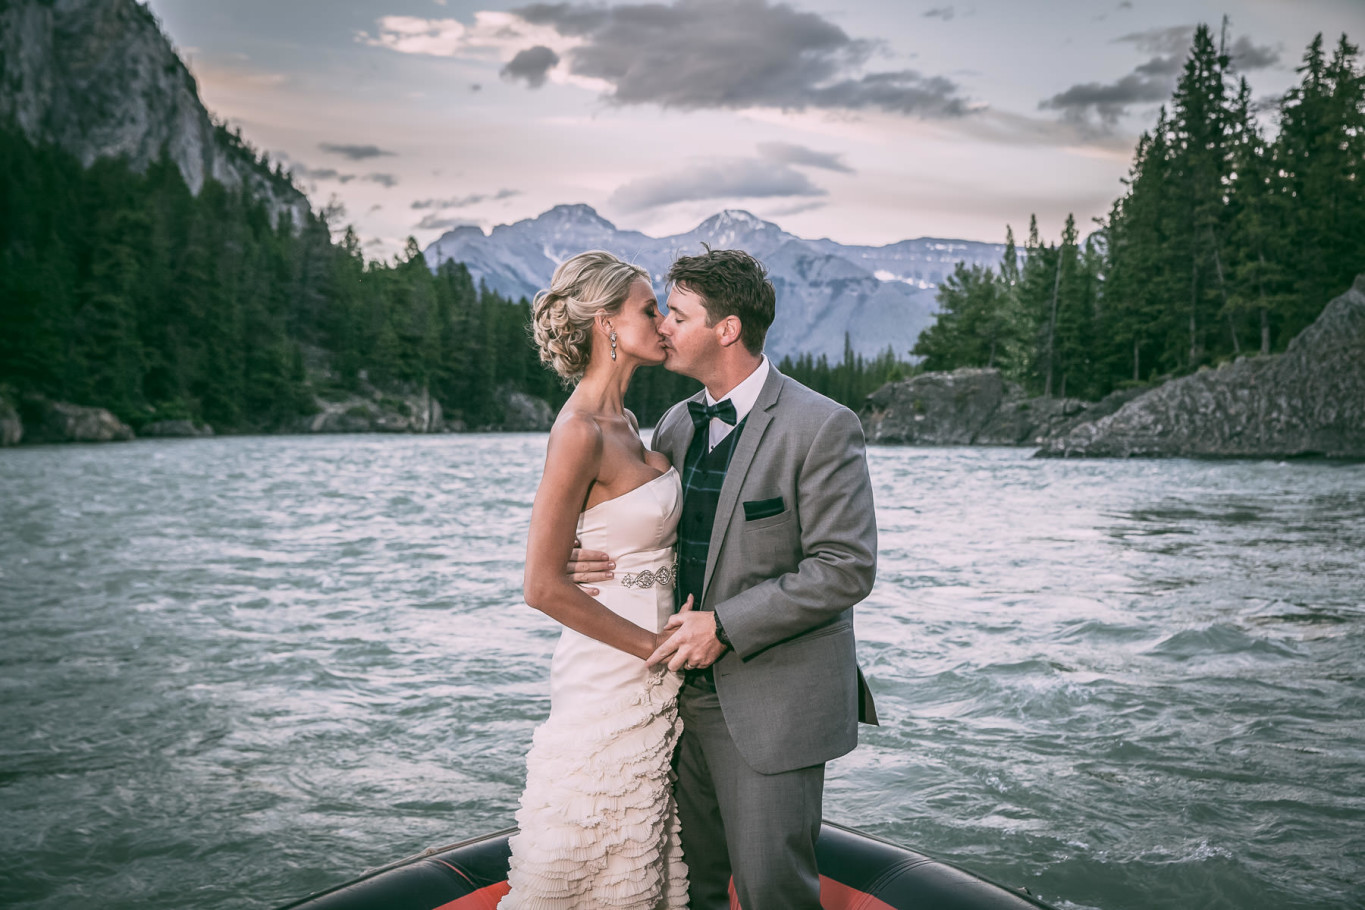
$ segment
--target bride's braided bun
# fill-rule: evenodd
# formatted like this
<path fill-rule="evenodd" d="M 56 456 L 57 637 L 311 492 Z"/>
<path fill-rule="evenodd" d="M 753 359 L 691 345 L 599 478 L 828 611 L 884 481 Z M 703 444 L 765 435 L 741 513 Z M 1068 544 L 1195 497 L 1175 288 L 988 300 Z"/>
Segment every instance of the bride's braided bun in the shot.
<path fill-rule="evenodd" d="M 576 255 L 562 263 L 554 272 L 549 288 L 538 292 L 532 304 L 532 330 L 541 361 L 551 367 L 568 386 L 576 382 L 583 376 L 590 358 L 593 320 L 600 311 L 612 315 L 619 312 L 633 282 L 639 279 L 649 281 L 649 273 L 639 266 L 624 262 L 608 252 L 597 250 Z"/>

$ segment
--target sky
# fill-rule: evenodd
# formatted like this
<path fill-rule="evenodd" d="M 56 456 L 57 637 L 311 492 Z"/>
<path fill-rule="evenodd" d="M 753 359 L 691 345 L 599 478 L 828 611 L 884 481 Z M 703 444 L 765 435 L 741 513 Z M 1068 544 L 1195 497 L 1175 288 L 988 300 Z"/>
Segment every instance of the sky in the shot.
<path fill-rule="evenodd" d="M 1265 107 L 1261 122 L 1273 131 L 1273 101 L 1297 80 L 1295 71 L 1315 33 L 1365 43 L 1365 0 L 927 0 L 642 0 L 527 4 L 524 0 L 147 0 L 194 75 L 207 108 L 275 161 L 284 160 L 317 209 L 329 204 L 357 230 L 371 258 L 392 256 L 411 235 L 424 247 L 456 225 L 494 226 L 536 216 L 557 204 L 587 203 L 618 227 L 661 236 L 687 231 L 723 208 L 743 208 L 800 236 L 873 246 L 924 236 L 1002 242 L 1007 223 L 1022 237 L 1035 213 L 1044 239 L 1056 239 L 1069 212 L 1085 232 L 1122 191 L 1136 141 L 1169 98 L 1197 23 L 1210 24 Z"/>

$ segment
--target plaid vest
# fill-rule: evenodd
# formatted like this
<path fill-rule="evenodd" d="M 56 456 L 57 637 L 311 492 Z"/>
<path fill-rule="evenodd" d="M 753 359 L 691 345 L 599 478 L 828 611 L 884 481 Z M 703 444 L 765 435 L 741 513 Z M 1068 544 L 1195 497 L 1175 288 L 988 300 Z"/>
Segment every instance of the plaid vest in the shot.
<path fill-rule="evenodd" d="M 675 608 L 682 605 L 690 593 L 694 597 L 695 609 L 702 609 L 703 588 L 710 541 L 720 494 L 730 461 L 747 419 L 747 415 L 710 453 L 705 448 L 709 441 L 709 432 L 706 426 L 697 429 L 685 460 L 683 474 L 683 507 L 678 526 L 678 568 Z"/>

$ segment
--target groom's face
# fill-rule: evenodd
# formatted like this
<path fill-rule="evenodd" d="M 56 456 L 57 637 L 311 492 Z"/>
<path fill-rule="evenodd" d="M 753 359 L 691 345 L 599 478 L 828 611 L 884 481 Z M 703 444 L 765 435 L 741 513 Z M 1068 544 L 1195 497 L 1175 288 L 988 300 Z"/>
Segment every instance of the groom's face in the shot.
<path fill-rule="evenodd" d="M 666 353 L 665 367 L 670 371 L 697 378 L 706 373 L 706 367 L 720 350 L 717 328 L 706 324 L 709 318 L 702 299 L 699 295 L 675 285 L 670 292 L 667 301 L 668 311 L 659 327 L 659 333 L 663 336 Z"/>

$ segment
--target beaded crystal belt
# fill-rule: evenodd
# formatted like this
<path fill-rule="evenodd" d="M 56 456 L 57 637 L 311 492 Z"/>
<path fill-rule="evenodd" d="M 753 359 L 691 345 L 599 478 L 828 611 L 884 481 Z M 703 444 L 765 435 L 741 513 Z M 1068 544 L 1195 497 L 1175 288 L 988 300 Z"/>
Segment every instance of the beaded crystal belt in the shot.
<path fill-rule="evenodd" d="M 676 562 L 670 565 L 666 565 L 657 569 L 648 569 L 634 573 L 627 573 L 622 576 L 621 584 L 629 589 L 637 587 L 645 589 L 650 588 L 656 585 L 663 586 L 672 585 L 676 579 Z"/>

